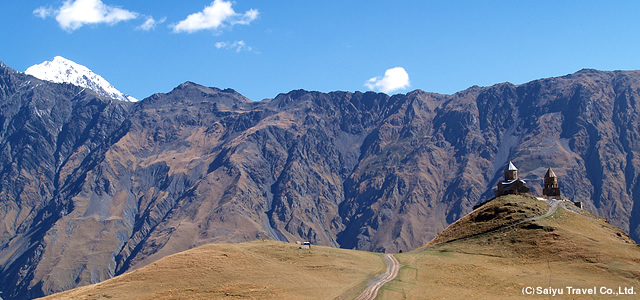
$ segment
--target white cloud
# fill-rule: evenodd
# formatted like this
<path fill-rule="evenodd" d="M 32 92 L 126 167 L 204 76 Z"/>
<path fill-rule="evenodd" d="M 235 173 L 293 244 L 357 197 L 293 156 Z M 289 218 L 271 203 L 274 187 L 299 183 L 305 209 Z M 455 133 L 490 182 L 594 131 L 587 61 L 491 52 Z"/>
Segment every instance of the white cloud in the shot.
<path fill-rule="evenodd" d="M 145 21 L 144 23 L 137 27 L 135 28 L 138 30 L 146 31 L 155 30 L 156 26 L 165 22 L 166 21 L 166 17 L 159 20 L 155 20 L 152 16 L 148 16 Z"/>
<path fill-rule="evenodd" d="M 138 17 L 138 13 L 126 10 L 118 7 L 106 5 L 100 0 L 66 0 L 61 7 L 57 9 L 41 7 L 33 11 L 34 15 L 43 18 L 54 16 L 62 29 L 70 32 L 76 30 L 85 25 L 90 24 L 95 24 L 106 23 L 112 25 L 124 21 L 134 19 Z"/>
<path fill-rule="evenodd" d="M 372 90 L 376 90 L 384 93 L 388 93 L 399 90 L 408 88 L 410 85 L 409 76 L 405 69 L 401 67 L 397 67 L 390 69 L 386 70 L 385 74 L 382 78 L 376 77 L 369 79 L 364 85 L 368 88 Z"/>
<path fill-rule="evenodd" d="M 251 9 L 242 15 L 240 15 L 237 19 L 232 21 L 231 24 L 236 24 L 247 25 L 249 24 L 257 18 L 259 14 L 259 11 L 255 9 Z"/>
<path fill-rule="evenodd" d="M 39 7 L 33 11 L 33 14 L 43 19 L 47 18 L 49 16 L 55 15 L 55 12 L 56 10 L 50 7 Z"/>
<path fill-rule="evenodd" d="M 245 41 L 241 40 L 240 41 L 228 42 L 218 42 L 215 44 L 216 48 L 221 49 L 226 49 L 235 50 L 236 52 L 247 51 L 253 51 L 252 47 L 246 45 Z"/>
<path fill-rule="evenodd" d="M 184 32 L 191 33 L 202 30 L 207 30 L 209 29 L 216 30 L 227 25 L 236 25 L 234 24 L 248 25 L 257 18 L 259 13 L 258 10 L 252 9 L 242 14 L 238 14 L 233 10 L 231 1 L 215 0 L 210 5 L 205 7 L 203 11 L 191 14 L 187 18 L 172 26 L 175 33 Z"/>

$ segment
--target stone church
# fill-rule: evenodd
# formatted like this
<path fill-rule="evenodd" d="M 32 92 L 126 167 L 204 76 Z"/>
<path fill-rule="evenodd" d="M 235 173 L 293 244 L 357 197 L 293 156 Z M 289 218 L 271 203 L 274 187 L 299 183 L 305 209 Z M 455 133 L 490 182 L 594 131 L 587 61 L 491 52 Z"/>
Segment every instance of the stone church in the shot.
<path fill-rule="evenodd" d="M 496 197 L 504 195 L 515 194 L 521 194 L 528 193 L 530 190 L 525 181 L 518 178 L 518 170 L 512 162 L 510 161 L 507 168 L 504 172 L 505 177 L 503 181 L 498 182 L 497 186 Z"/>
<path fill-rule="evenodd" d="M 518 178 L 518 170 L 512 162 L 510 161 L 506 170 L 504 170 L 504 181 L 498 182 L 495 196 L 498 197 L 503 195 L 516 194 L 522 194 L 529 193 L 530 189 L 527 185 L 525 181 Z M 543 196 L 561 199 L 561 193 L 558 184 L 558 178 L 551 168 L 549 168 L 544 176 L 543 187 Z"/>

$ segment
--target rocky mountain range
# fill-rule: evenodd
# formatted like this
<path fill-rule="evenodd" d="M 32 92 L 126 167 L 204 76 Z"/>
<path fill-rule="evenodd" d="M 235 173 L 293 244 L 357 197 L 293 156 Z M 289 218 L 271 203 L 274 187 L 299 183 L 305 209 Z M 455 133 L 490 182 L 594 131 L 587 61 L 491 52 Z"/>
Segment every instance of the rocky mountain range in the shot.
<path fill-rule="evenodd" d="M 0 63 L 0 287 L 2 299 L 31 298 L 97 282 L 148 264 L 159 258 L 207 243 L 236 242 L 267 238 L 373 251 L 409 250 L 425 244 L 444 228 L 472 210 L 473 205 L 491 198 L 509 160 L 519 168 L 519 174 L 537 194 L 542 192 L 542 176 L 549 166 L 557 173 L 563 195 L 627 231 L 637 242 L 640 237 L 640 139 L 639 112 L 640 72 L 583 70 L 563 77 L 543 79 L 520 85 L 504 83 L 488 87 L 473 87 L 449 96 L 418 91 L 390 96 L 380 93 L 294 91 L 255 103 L 232 89 L 209 88 L 188 81 L 166 94 L 156 94 L 136 103 L 119 101 L 71 84 L 47 82 L 14 70 Z"/>

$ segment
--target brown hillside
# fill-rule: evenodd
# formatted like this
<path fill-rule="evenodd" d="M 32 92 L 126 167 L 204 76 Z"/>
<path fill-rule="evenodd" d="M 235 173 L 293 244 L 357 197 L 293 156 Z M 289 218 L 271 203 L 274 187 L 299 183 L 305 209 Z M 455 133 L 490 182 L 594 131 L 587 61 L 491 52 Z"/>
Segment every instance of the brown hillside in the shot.
<path fill-rule="evenodd" d="M 477 299 L 521 299 L 523 288 L 529 287 L 556 288 L 563 290 L 564 294 L 554 298 L 565 299 L 602 299 L 599 289 L 604 286 L 618 291 L 618 287 L 633 287 L 636 294 L 640 285 L 640 247 L 619 228 L 611 225 L 603 218 L 596 217 L 566 202 L 559 205 L 556 212 L 547 217 L 513 226 L 507 225 L 533 214 L 543 214 L 549 206 L 538 200 L 516 196 L 507 196 L 488 203 L 449 227 L 424 247 L 413 252 L 397 255 L 398 260 L 404 265 L 397 278 L 384 288 L 380 299 L 446 299 L 467 297 Z M 567 295 L 566 286 L 581 288 L 597 288 L 599 293 L 592 297 Z M 636 295 L 621 295 L 620 299 L 635 299 Z M 536 295 L 546 297 L 550 295 Z"/>
<path fill-rule="evenodd" d="M 503 196 L 488 203 L 450 226 L 424 247 L 409 253 L 395 254 L 403 266 L 397 278 L 383 287 L 378 299 L 521 299 L 524 287 L 538 287 L 559 289 L 565 292 L 556 299 L 583 299 L 602 298 L 567 295 L 567 285 L 582 289 L 607 287 L 618 291 L 618 287 L 633 288 L 636 293 L 640 287 L 640 247 L 620 229 L 607 223 L 605 219 L 595 216 L 575 207 L 572 203 L 559 201 L 549 203 L 532 198 L 517 196 Z M 361 291 L 368 280 L 385 269 L 381 257 L 374 253 L 314 246 L 309 250 L 300 250 L 296 244 L 262 240 L 248 243 L 207 245 L 167 257 L 140 269 L 100 283 L 53 295 L 46 299 L 204 299 L 233 298 L 266 299 L 351 299 Z M 621 299 L 634 299 L 635 295 L 622 295 Z M 556 207 L 554 213 L 546 215 L 551 207 Z M 539 219 L 527 221 L 538 216 L 546 216 Z"/>
<path fill-rule="evenodd" d="M 79 288 L 50 296 L 44 299 L 214 299 L 223 298 L 238 299 L 331 299 L 340 298 L 349 299 L 356 296 L 366 287 L 365 283 L 377 273 L 384 271 L 385 265 L 381 256 L 370 252 L 338 249 L 313 245 L 311 249 L 297 249 L 300 245 L 266 240 L 235 244 L 215 244 L 207 245 L 169 256 L 140 269 L 100 283 Z"/>
<path fill-rule="evenodd" d="M 518 196 L 509 195 L 497 198 L 470 213 L 452 224 L 439 234 L 431 241 L 425 245 L 427 247 L 465 238 L 479 234 L 512 224 L 520 220 L 544 214 L 550 207 L 546 202 Z"/>

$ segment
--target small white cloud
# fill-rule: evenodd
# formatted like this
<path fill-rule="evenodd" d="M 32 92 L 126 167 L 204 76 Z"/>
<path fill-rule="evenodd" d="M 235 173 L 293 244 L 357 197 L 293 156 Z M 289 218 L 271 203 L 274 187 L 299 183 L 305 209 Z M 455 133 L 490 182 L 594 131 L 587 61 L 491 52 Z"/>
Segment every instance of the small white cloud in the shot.
<path fill-rule="evenodd" d="M 231 21 L 231 24 L 235 24 L 248 25 L 258 17 L 259 13 L 259 11 L 255 9 L 252 9 L 239 16 L 237 19 Z"/>
<path fill-rule="evenodd" d="M 43 19 L 45 19 L 49 16 L 51 16 L 55 15 L 56 11 L 56 10 L 50 7 L 40 7 L 36 9 L 33 12 L 34 15 Z"/>
<path fill-rule="evenodd" d="M 228 42 L 218 42 L 215 44 L 216 48 L 221 49 L 226 49 L 233 50 L 237 52 L 246 51 L 253 51 L 252 47 L 246 45 L 245 41 L 241 40 L 240 41 Z"/>
<path fill-rule="evenodd" d="M 152 16 L 148 16 L 145 21 L 144 23 L 137 27 L 135 28 L 138 30 L 146 31 L 155 30 L 156 26 L 165 22 L 166 21 L 166 17 L 163 18 L 159 20 L 155 20 Z"/>
<path fill-rule="evenodd" d="M 113 6 L 106 5 L 100 0 L 66 0 L 60 8 L 56 9 L 41 7 L 33 11 L 34 15 L 43 18 L 50 16 L 54 16 L 62 29 L 70 32 L 76 30 L 85 25 L 90 24 L 95 24 L 106 23 L 112 25 L 124 21 L 134 19 L 138 17 L 138 13 Z"/>
<path fill-rule="evenodd" d="M 405 69 L 401 67 L 394 67 L 396 68 L 389 69 L 385 71 L 385 74 L 382 78 L 378 77 L 371 78 L 363 85 L 372 90 L 376 90 L 385 93 L 389 93 L 391 92 L 408 88 L 410 85 L 409 76 Z"/>
<path fill-rule="evenodd" d="M 192 14 L 185 19 L 176 24 L 171 26 L 173 28 L 173 32 L 177 33 L 184 32 L 191 33 L 202 30 L 216 30 L 227 25 L 236 25 L 234 24 L 248 25 L 257 18 L 259 14 L 258 10 L 252 9 L 242 14 L 238 14 L 233 10 L 231 1 L 215 0 L 210 5 L 205 7 L 203 11 Z"/>

